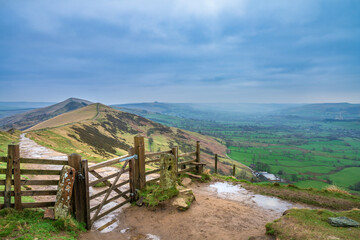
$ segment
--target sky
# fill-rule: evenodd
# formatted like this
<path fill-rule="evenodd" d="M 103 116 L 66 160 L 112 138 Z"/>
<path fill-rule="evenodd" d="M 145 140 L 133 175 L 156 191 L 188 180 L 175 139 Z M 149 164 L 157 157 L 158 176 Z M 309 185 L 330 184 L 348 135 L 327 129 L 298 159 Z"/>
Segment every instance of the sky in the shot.
<path fill-rule="evenodd" d="M 107 104 L 156 101 L 165 102 L 220 103 L 301 103 L 342 102 L 360 103 L 360 0 L 354 0 L 161 0 L 141 1 L 106 0 L 18 1 L 0 0 L 0 101 L 34 101 L 57 102 L 70 97 L 76 97 Z"/>

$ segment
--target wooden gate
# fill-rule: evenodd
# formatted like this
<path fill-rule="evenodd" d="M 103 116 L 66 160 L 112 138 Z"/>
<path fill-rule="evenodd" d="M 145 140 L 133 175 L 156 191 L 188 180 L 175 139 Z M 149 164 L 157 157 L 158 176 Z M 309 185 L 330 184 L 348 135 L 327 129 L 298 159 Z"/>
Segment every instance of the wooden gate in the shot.
<path fill-rule="evenodd" d="M 87 170 L 89 176 L 85 176 L 88 182 L 88 194 L 97 184 L 102 184 L 108 187 L 104 190 L 88 195 L 88 204 L 89 208 L 87 212 L 88 224 L 88 228 L 89 230 L 95 221 L 107 215 L 126 204 L 134 200 L 135 196 L 135 186 L 134 182 L 135 170 L 135 161 L 137 157 L 131 149 L 128 155 L 116 158 L 90 166 Z M 114 166 L 118 166 L 121 165 L 119 170 L 113 173 L 105 175 L 101 175 L 102 172 L 106 172 L 106 167 Z M 110 208 L 104 209 L 107 204 L 112 203 L 121 198 L 125 199 L 123 201 Z M 89 181 L 91 177 L 96 180 Z M 123 174 L 128 172 L 128 175 Z"/>

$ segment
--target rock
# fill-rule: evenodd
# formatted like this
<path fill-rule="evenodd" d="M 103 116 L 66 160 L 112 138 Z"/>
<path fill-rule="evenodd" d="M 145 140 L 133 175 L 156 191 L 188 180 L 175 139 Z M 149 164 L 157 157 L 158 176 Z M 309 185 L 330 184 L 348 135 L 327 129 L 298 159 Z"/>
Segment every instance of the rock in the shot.
<path fill-rule="evenodd" d="M 143 206 L 143 202 L 144 198 L 142 195 L 136 202 L 136 205 L 140 207 L 141 206 Z"/>
<path fill-rule="evenodd" d="M 331 218 L 332 217 L 328 218 L 328 221 L 332 226 L 337 227 L 359 227 L 360 225 L 358 222 L 346 217 L 339 217 Z"/>
<path fill-rule="evenodd" d="M 178 210 L 183 211 L 187 210 L 188 209 L 190 205 L 187 204 L 185 199 L 181 197 L 177 197 L 173 202 L 173 206 L 175 206 Z"/>
<path fill-rule="evenodd" d="M 54 220 L 55 218 L 54 213 L 54 209 L 50 208 L 46 208 L 48 209 L 45 209 L 44 216 L 43 218 L 45 219 L 49 219 Z"/>
<path fill-rule="evenodd" d="M 60 180 L 58 186 L 57 194 L 56 197 L 56 201 L 54 209 L 54 213 L 55 219 L 65 219 L 69 216 L 70 212 L 70 207 L 72 192 L 73 186 L 75 179 L 75 169 L 67 165 L 64 165 L 61 171 Z"/>
<path fill-rule="evenodd" d="M 175 160 L 174 155 L 170 154 L 161 154 L 160 159 L 160 189 L 165 190 L 176 187 L 177 179 L 176 164 Z"/>
<path fill-rule="evenodd" d="M 183 186 L 187 186 L 191 184 L 192 182 L 193 181 L 189 178 L 187 177 L 183 179 L 181 183 Z"/>

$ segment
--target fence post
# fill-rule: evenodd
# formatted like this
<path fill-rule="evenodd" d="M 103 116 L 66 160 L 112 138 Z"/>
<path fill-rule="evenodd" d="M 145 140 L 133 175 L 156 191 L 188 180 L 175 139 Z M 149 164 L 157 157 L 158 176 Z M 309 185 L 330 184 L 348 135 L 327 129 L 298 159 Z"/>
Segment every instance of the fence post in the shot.
<path fill-rule="evenodd" d="M 131 202 L 134 202 L 136 199 L 136 192 L 135 169 L 135 164 L 136 158 L 135 160 L 134 158 L 129 161 L 129 178 L 130 192 L 130 196 Z M 134 153 L 134 148 L 130 147 L 129 151 L 128 152 L 130 156 L 132 156 L 136 153 Z"/>
<path fill-rule="evenodd" d="M 135 153 L 138 157 L 138 158 L 135 164 L 135 170 L 136 184 L 136 188 L 140 190 L 144 188 L 146 186 L 145 169 L 145 150 L 144 137 L 142 136 L 135 136 L 134 139 L 134 145 Z"/>
<path fill-rule="evenodd" d="M 4 203 L 4 208 L 10 208 L 11 206 L 11 194 L 12 178 L 13 160 L 13 153 L 11 147 L 13 145 L 8 145 L 8 155 L 7 160 L 6 177 L 5 184 Z"/>
<path fill-rule="evenodd" d="M 218 164 L 218 156 L 219 155 L 215 154 L 215 170 L 214 171 L 216 175 L 218 172 L 218 168 L 217 170 Z"/>
<path fill-rule="evenodd" d="M 235 176 L 235 173 L 236 167 L 234 163 L 233 168 L 232 176 Z"/>
<path fill-rule="evenodd" d="M 68 164 L 75 169 L 75 180 L 73 188 L 72 197 L 72 210 L 75 215 L 76 220 L 80 222 L 83 218 L 81 210 L 82 206 L 81 207 L 82 202 L 81 199 L 85 196 L 81 196 L 80 187 L 79 175 L 81 168 L 81 156 L 78 154 L 72 153 L 74 154 L 69 155 L 68 158 Z"/>
<path fill-rule="evenodd" d="M 196 159 L 195 161 L 199 163 L 200 163 L 200 141 L 197 141 L 196 144 Z M 196 166 L 196 170 L 198 174 L 201 174 L 201 169 L 203 169 L 199 166 Z"/>
<path fill-rule="evenodd" d="M 176 172 L 177 175 L 178 171 L 178 147 L 173 147 L 172 150 L 171 149 L 173 155 L 174 155 L 175 164 Z"/>
<path fill-rule="evenodd" d="M 9 156 L 13 159 L 13 163 L 14 173 L 13 172 L 14 178 L 14 196 L 15 208 L 16 210 L 20 210 L 22 209 L 21 198 L 21 184 L 20 165 L 20 156 L 19 145 L 9 145 Z"/>
<path fill-rule="evenodd" d="M 85 222 L 86 226 L 86 227 L 89 231 L 91 227 L 90 216 L 90 207 L 89 190 L 89 186 L 88 167 L 88 160 L 83 159 L 85 160 L 81 160 L 81 175 L 82 175 L 80 183 L 80 194 L 79 194 L 82 200 L 80 214 L 82 223 L 83 222 Z"/>

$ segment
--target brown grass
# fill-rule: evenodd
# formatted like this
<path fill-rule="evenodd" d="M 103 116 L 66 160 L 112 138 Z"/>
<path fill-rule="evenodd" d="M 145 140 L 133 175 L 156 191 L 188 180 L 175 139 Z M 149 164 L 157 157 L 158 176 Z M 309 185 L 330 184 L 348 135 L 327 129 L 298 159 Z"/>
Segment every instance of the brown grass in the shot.
<path fill-rule="evenodd" d="M 339 193 L 347 195 L 352 195 L 349 192 L 340 188 L 335 185 L 329 185 L 331 186 L 327 186 L 324 190 L 330 192 Z"/>

